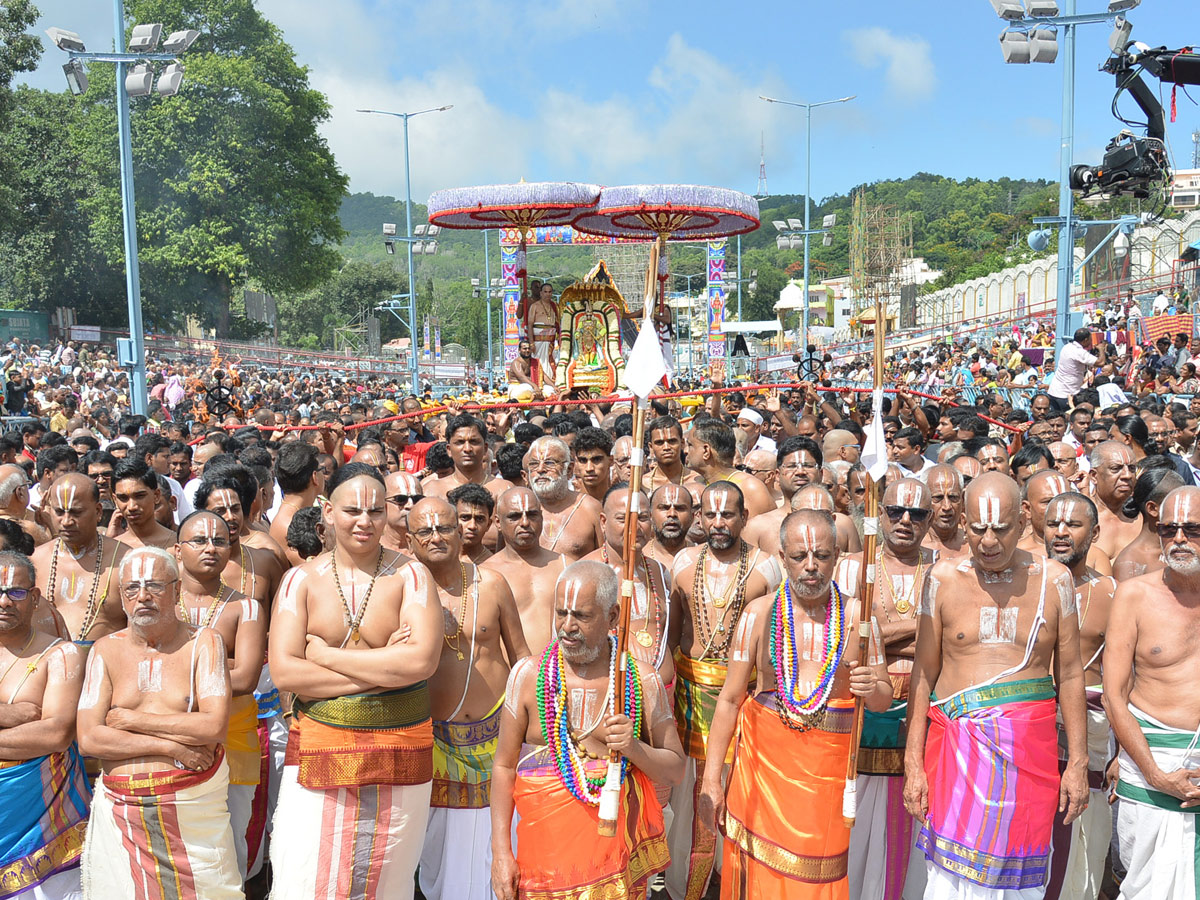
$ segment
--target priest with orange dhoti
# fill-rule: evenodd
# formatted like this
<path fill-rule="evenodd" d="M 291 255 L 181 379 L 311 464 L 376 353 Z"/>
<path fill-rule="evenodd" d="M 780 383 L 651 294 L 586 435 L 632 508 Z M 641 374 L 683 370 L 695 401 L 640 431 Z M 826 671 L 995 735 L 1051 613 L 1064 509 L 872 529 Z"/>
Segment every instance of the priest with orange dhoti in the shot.
<path fill-rule="evenodd" d="M 541 655 L 520 660 L 510 674 L 492 780 L 492 885 L 499 900 L 576 900 L 581 897 L 644 898 L 650 876 L 667 868 L 668 854 L 661 808 L 655 797 L 654 783 L 676 784 L 683 778 L 684 756 L 671 716 L 671 704 L 657 672 L 630 659 L 621 712 L 616 702 L 617 642 L 610 634 L 619 619 L 619 579 L 613 570 L 602 562 L 587 560 L 569 565 L 555 586 L 555 638 Z M 622 780 L 616 835 L 607 838 L 598 833 L 600 795 L 612 749 L 621 753 Z M 519 816 L 515 857 L 512 842 L 513 811 Z"/>
<path fill-rule="evenodd" d="M 843 801 L 855 696 L 864 698 L 867 709 L 883 713 L 893 699 L 877 628 L 872 620 L 868 660 L 857 660 L 858 604 L 843 594 L 832 578 L 837 561 L 836 527 L 829 512 L 800 509 L 783 520 L 781 539 L 786 578 L 777 591 L 748 603 L 735 632 L 729 668 L 708 736 L 707 759 L 698 812 L 704 824 L 725 834 L 720 896 L 726 900 L 848 900 L 847 874 L 850 831 L 843 819 Z M 721 765 L 732 742 L 735 753 L 726 791 L 720 782 Z M 823 638 L 809 643 L 801 635 L 810 631 Z"/>

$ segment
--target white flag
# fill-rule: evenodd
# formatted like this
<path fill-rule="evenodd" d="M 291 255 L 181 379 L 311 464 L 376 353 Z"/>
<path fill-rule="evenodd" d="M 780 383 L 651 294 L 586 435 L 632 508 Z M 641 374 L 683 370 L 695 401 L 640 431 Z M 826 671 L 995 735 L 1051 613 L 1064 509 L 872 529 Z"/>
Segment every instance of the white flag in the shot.
<path fill-rule="evenodd" d="M 626 362 L 625 383 L 639 398 L 646 398 L 667 373 L 658 338 L 652 319 L 648 315 L 643 317 L 638 336 Z"/>
<path fill-rule="evenodd" d="M 878 483 L 887 473 L 888 460 L 885 434 L 882 422 L 882 410 L 883 388 L 876 388 L 872 395 L 872 420 L 866 434 L 866 441 L 861 460 L 871 478 Z"/>

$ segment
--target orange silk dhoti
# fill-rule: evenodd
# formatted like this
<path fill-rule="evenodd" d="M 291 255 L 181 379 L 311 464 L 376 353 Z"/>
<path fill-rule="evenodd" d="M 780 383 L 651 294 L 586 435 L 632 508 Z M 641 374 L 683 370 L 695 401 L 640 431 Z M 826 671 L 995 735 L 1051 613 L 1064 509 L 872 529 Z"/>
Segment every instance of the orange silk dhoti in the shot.
<path fill-rule="evenodd" d="M 598 808 L 577 800 L 562 784 L 548 748 L 524 745 L 514 784 L 514 801 L 519 820 L 517 826 L 517 861 L 520 872 L 520 897 L 524 900 L 578 900 L 583 897 L 620 900 L 645 897 L 648 878 L 666 868 L 669 855 L 665 837 L 662 811 L 649 777 L 631 766 L 623 784 L 617 834 L 609 839 L 598 834 Z M 588 760 L 588 770 L 593 776 L 608 765 L 606 760 Z"/>
<path fill-rule="evenodd" d="M 847 867 L 850 832 L 841 815 L 854 705 L 848 701 L 830 701 L 824 721 L 805 732 L 793 731 L 779 720 L 773 691 L 745 700 L 740 711 L 734 759 L 727 789 L 721 893 L 722 900 L 848 900 Z"/>

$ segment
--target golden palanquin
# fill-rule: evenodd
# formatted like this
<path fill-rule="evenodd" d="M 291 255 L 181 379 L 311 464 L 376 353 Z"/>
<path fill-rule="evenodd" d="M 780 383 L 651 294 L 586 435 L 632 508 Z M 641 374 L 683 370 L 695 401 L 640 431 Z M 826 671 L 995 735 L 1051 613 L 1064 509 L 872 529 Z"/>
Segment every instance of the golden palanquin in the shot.
<path fill-rule="evenodd" d="M 623 383 L 624 360 L 621 349 L 620 325 L 622 317 L 629 314 L 623 297 L 613 281 L 604 263 L 600 261 L 586 277 L 564 290 L 560 298 L 560 341 L 556 380 L 558 392 L 581 390 L 596 396 L 610 394 Z"/>

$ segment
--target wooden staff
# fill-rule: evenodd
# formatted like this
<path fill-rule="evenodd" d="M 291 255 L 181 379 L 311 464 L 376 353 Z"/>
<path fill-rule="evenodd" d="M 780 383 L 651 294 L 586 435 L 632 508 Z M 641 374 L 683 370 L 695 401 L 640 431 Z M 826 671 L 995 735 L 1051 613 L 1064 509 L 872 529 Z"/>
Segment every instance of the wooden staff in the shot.
<path fill-rule="evenodd" d="M 624 705 L 628 658 L 627 647 L 636 572 L 636 541 L 640 502 L 640 492 L 644 466 L 643 435 L 646 415 L 649 405 L 648 398 L 639 398 L 633 412 L 633 448 L 631 452 L 631 471 L 629 489 L 627 493 L 623 539 L 620 611 L 617 634 L 618 661 L 614 689 L 617 714 L 629 714 Z M 621 779 L 621 761 L 619 752 L 610 751 L 607 774 L 600 801 L 598 831 L 601 836 L 610 837 L 616 835 L 620 801 Z"/>
<path fill-rule="evenodd" d="M 858 581 L 859 622 L 858 629 L 858 665 L 865 665 L 869 652 L 871 614 L 875 592 L 876 567 L 879 521 L 880 484 L 868 475 L 868 489 L 865 497 L 864 514 L 863 556 Z M 843 818 L 847 827 L 853 827 L 856 816 L 857 763 L 864 718 L 864 698 L 856 697 L 855 702 L 843 803 Z M 877 294 L 875 306 L 875 324 L 873 388 L 882 388 L 883 381 L 886 320 L 883 300 Z M 873 416 L 879 411 L 872 409 Z"/>

